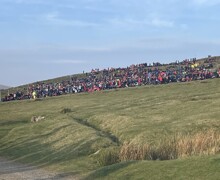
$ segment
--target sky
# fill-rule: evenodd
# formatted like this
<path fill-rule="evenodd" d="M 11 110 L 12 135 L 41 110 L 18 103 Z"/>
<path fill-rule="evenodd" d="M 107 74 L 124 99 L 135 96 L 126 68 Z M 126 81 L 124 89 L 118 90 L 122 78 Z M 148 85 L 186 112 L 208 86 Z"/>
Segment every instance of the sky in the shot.
<path fill-rule="evenodd" d="M 102 69 L 110 67 L 126 67 L 133 64 L 159 62 L 164 63 L 168 63 L 189 58 L 197 58 L 220 55 L 220 36 L 219 32 L 220 26 L 220 0 L 0 0 L 0 84 L 11 86 L 16 86 L 47 79 L 84 72 L 88 72 L 96 68 Z"/>

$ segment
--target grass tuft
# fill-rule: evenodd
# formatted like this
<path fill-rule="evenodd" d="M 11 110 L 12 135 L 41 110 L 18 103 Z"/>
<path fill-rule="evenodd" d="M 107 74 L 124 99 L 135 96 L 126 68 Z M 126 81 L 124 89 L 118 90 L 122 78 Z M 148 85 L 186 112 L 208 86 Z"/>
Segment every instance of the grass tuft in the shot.
<path fill-rule="evenodd" d="M 178 159 L 180 158 L 201 155 L 214 155 L 220 152 L 220 133 L 212 129 L 205 132 L 199 132 L 193 135 L 188 134 L 184 135 L 179 134 L 174 136 L 173 138 L 167 137 L 161 140 L 157 145 L 155 144 L 149 145 L 151 144 L 136 144 L 127 142 L 123 144 L 120 151 L 119 156 L 120 161 L 141 160 L 167 160 Z"/>
<path fill-rule="evenodd" d="M 63 108 L 61 111 L 62 114 L 66 114 L 71 112 L 73 111 L 69 108 Z"/>
<path fill-rule="evenodd" d="M 96 156 L 97 163 L 101 166 L 105 166 L 115 164 L 120 162 L 119 155 L 119 148 L 115 147 L 111 147 L 111 148 L 102 149 Z"/>

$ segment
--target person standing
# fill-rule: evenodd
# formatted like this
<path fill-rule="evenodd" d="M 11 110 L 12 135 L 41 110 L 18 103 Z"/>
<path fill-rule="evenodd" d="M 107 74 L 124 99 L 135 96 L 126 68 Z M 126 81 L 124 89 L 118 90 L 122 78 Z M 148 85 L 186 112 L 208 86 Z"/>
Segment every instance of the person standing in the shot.
<path fill-rule="evenodd" d="M 37 94 L 36 91 L 33 91 L 32 96 L 34 100 L 37 98 Z"/>

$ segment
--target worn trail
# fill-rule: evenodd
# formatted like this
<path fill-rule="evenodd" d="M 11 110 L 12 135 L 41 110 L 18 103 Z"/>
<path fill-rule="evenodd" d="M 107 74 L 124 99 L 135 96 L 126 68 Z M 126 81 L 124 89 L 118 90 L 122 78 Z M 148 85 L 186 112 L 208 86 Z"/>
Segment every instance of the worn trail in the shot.
<path fill-rule="evenodd" d="M 8 160 L 4 158 L 0 157 L 0 180 L 42 180 L 64 180 L 77 179 L 74 177 L 70 176 L 67 174 L 61 174 L 45 171 L 47 170 L 40 169 L 36 167 L 32 166 L 26 165 L 12 161 L 13 160 Z"/>

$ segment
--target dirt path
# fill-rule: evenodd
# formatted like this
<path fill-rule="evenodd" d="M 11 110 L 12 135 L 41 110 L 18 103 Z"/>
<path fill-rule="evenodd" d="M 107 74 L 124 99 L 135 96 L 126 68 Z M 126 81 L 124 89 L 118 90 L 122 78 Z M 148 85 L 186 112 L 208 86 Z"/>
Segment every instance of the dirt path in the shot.
<path fill-rule="evenodd" d="M 12 161 L 13 160 L 8 160 L 4 158 L 0 157 L 0 180 L 61 180 L 71 180 L 76 179 L 72 176 L 67 175 L 69 174 L 58 174 L 46 171 L 32 166 L 26 165 Z"/>

